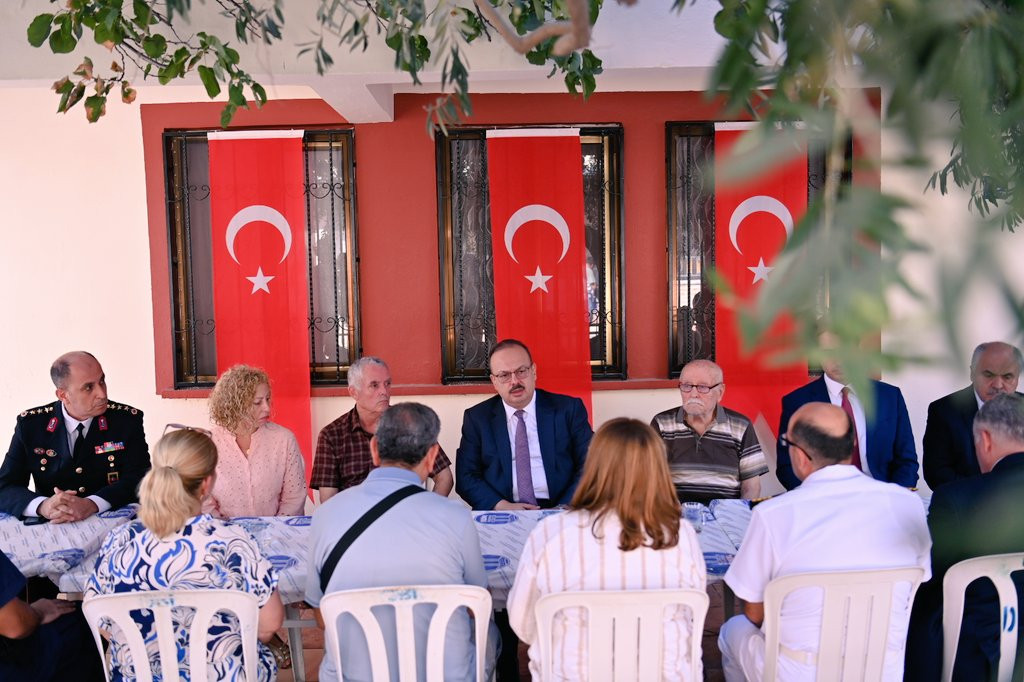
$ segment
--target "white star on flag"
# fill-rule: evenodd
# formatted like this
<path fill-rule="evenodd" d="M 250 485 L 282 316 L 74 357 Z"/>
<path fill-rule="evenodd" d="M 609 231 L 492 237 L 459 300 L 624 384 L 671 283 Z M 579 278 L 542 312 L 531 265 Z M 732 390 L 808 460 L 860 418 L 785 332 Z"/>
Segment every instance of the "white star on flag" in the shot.
<path fill-rule="evenodd" d="M 748 268 L 754 275 L 752 283 L 756 283 L 767 279 L 768 275 L 774 268 L 771 266 L 766 266 L 764 262 L 763 258 L 759 258 L 758 266 L 748 266 Z"/>
<path fill-rule="evenodd" d="M 545 292 L 549 291 L 547 287 L 546 282 L 552 278 L 553 276 L 543 275 L 539 266 L 538 266 L 534 275 L 527 275 L 523 277 L 530 281 L 532 285 L 529 293 L 531 293 L 539 289 Z"/>
<path fill-rule="evenodd" d="M 256 275 L 251 277 L 246 277 L 252 284 L 253 286 L 251 294 L 255 294 L 256 292 L 261 290 L 269 294 L 268 283 L 276 277 L 274 276 L 265 276 L 260 266 Z"/>

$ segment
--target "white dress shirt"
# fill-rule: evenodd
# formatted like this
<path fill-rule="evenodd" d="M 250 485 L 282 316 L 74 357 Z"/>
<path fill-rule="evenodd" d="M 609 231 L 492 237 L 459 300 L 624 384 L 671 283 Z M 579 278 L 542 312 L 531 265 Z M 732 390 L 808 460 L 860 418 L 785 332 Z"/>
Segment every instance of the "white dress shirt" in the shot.
<path fill-rule="evenodd" d="M 73 455 L 75 442 L 79 436 L 77 429 L 79 424 L 83 425 L 83 438 L 88 432 L 95 418 L 91 417 L 84 420 L 79 420 L 69 415 L 66 409 L 62 407 L 62 412 L 67 434 L 68 452 Z M 24 512 L 24 516 L 39 516 L 38 507 L 50 495 L 44 495 L 35 498 L 28 504 Z M 86 499 L 92 500 L 96 504 L 99 513 L 109 510 L 111 506 L 109 502 L 95 495 L 90 495 Z M 36 491 L 51 493 L 53 491 Z"/>
<path fill-rule="evenodd" d="M 549 499 L 549 492 L 540 447 L 537 423 L 536 391 L 529 404 L 523 408 L 530 454 L 530 461 L 534 494 L 537 499 Z M 518 418 L 515 414 L 518 408 L 513 407 L 502 401 L 506 414 L 507 427 L 511 450 L 513 456 L 511 464 L 513 485 L 513 501 L 519 501 L 518 477 L 515 462 L 516 445 L 515 441 L 518 424 Z"/>
<path fill-rule="evenodd" d="M 837 382 L 825 374 L 824 378 L 831 403 L 836 406 L 841 407 L 842 401 L 842 388 L 849 388 L 848 394 L 853 412 L 857 437 L 861 468 L 868 476 L 872 476 L 867 459 L 867 448 L 866 415 L 862 404 L 851 386 Z"/>
<path fill-rule="evenodd" d="M 923 580 L 929 579 L 931 542 L 923 503 L 917 495 L 897 485 L 867 478 L 850 465 L 830 465 L 811 473 L 801 485 L 756 507 L 741 545 L 724 578 L 736 596 L 748 602 L 762 603 L 766 585 L 775 578 L 806 572 L 922 567 L 925 572 Z M 821 590 L 807 587 L 787 595 L 781 609 L 779 643 L 795 652 L 815 653 L 818 649 L 822 604 Z M 902 681 L 904 648 L 911 604 L 910 585 L 901 585 L 894 591 L 883 677 L 886 682 Z M 747 679 L 759 680 L 758 670 L 763 669 L 764 639 L 759 629 L 750 634 L 759 639 L 739 648 Z M 803 664 L 785 656 L 779 657 L 779 679 L 797 682 L 815 680 L 816 666 Z"/>

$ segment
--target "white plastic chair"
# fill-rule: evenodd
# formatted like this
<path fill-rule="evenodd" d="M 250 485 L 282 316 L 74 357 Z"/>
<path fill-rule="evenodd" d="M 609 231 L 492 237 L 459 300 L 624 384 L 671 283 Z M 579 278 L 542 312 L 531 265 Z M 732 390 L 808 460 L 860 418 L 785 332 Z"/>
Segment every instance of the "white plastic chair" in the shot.
<path fill-rule="evenodd" d="M 174 591 L 144 591 L 95 596 L 83 600 L 83 613 L 90 626 L 101 657 L 104 657 L 102 637 L 100 631 L 100 619 L 109 618 L 119 629 L 134 662 L 137 682 L 152 682 L 152 673 L 148 665 L 149 659 L 145 643 L 131 612 L 143 609 L 152 611 L 159 647 L 161 676 L 164 681 L 179 680 L 178 656 L 171 610 L 176 607 L 193 608 L 195 612 L 189 632 L 189 668 L 191 682 L 207 682 L 207 634 L 212 619 L 217 611 L 232 611 L 238 618 L 243 651 L 245 679 L 253 682 L 257 681 L 257 628 L 259 605 L 255 595 L 233 590 L 179 590 Z M 110 680 L 109 669 L 104 665 L 105 679 Z"/>
<path fill-rule="evenodd" d="M 392 679 L 381 625 L 371 609 L 382 606 L 393 606 L 397 632 L 399 681 L 413 681 L 417 680 L 417 670 L 413 610 L 419 604 L 437 604 L 428 627 L 426 646 L 426 682 L 444 681 L 444 643 L 449 620 L 460 608 L 467 607 L 474 615 L 476 651 L 476 681 L 482 682 L 486 679 L 484 669 L 486 658 L 488 630 L 491 616 L 491 596 L 485 588 L 468 585 L 428 585 L 423 586 L 399 586 L 348 590 L 329 593 L 321 599 L 320 610 L 325 626 L 326 647 L 340 680 L 343 676 L 338 627 L 339 617 L 346 613 L 352 616 L 363 630 L 368 645 L 373 682 L 386 682 Z"/>
<path fill-rule="evenodd" d="M 942 681 L 949 682 L 952 678 L 953 667 L 957 650 L 963 615 L 966 589 L 971 582 L 980 578 L 990 578 L 999 595 L 1001 620 L 1000 653 L 997 680 L 1001 682 L 1010 682 L 1015 664 L 1019 616 L 1017 591 L 1010 577 L 1012 572 L 1024 569 L 1024 553 L 1009 553 L 968 559 L 957 563 L 948 570 L 943 579 L 943 631 L 944 647 Z"/>
<path fill-rule="evenodd" d="M 701 680 L 700 656 L 703 628 L 709 600 L 705 591 L 689 589 L 665 589 L 661 590 L 573 591 L 548 594 L 538 600 L 534 609 L 542 673 L 541 680 L 552 679 L 553 625 L 555 615 L 562 610 L 576 607 L 586 610 L 588 637 L 588 665 L 592 679 L 624 681 L 631 680 L 641 681 L 661 679 L 664 644 L 664 610 L 677 604 L 689 608 L 692 620 L 688 653 L 691 664 L 689 679 Z"/>
<path fill-rule="evenodd" d="M 881 679 L 889 634 L 893 592 L 897 584 L 910 584 L 906 607 L 906 620 L 909 621 L 911 604 L 924 573 L 920 567 L 909 568 L 795 574 L 772 580 L 766 588 L 764 599 L 765 618 L 763 628 L 766 640 L 763 681 L 770 682 L 776 680 L 778 658 L 780 654 L 779 627 L 781 607 L 786 596 L 795 590 L 803 588 L 821 588 L 823 592 L 823 606 L 820 637 L 816 659 L 818 682 L 827 682 L 863 680 L 869 682 Z"/>

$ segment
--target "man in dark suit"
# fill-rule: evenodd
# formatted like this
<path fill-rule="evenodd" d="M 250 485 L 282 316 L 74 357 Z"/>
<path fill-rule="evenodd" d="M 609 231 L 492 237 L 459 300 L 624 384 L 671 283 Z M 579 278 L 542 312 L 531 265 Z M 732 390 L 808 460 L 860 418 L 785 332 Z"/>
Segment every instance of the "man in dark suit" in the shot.
<path fill-rule="evenodd" d="M 972 356 L 970 368 L 971 385 L 935 401 L 929 405 L 923 443 L 923 471 L 925 480 L 932 489 L 950 481 L 979 475 L 980 471 L 975 453 L 972 424 L 980 405 L 1000 394 L 1015 392 L 1024 362 L 1020 349 L 1002 342 L 990 342 L 978 345 Z"/>
<path fill-rule="evenodd" d="M 48 519 L 53 523 L 77 521 L 102 511 L 136 501 L 138 484 L 151 465 L 144 434 L 142 412 L 133 407 L 108 401 L 104 371 L 96 358 L 87 352 L 75 351 L 63 355 L 52 364 L 51 373 L 58 401 L 22 412 L 17 421 L 15 432 L 0 472 L 0 510 L 12 515 Z M 35 493 L 27 488 L 30 476 L 34 480 Z"/>
<path fill-rule="evenodd" d="M 491 351 L 489 361 L 492 383 L 499 394 L 465 411 L 461 440 L 456 457 L 456 491 L 475 510 L 533 509 L 568 504 L 580 477 L 592 433 L 585 406 L 580 399 L 536 389 L 536 366 L 526 346 L 513 338 L 498 343 Z"/>
<path fill-rule="evenodd" d="M 810 402 L 829 402 L 845 410 L 857 429 L 852 464 L 878 480 L 912 488 L 917 485 L 919 467 L 914 438 L 905 401 L 899 387 L 872 379 L 874 413 L 872 419 L 868 420 L 862 403 L 847 383 L 842 366 L 835 359 L 827 358 L 821 363 L 825 375 L 783 397 L 779 433 L 784 433 L 790 419 L 799 407 Z M 788 447 L 780 442 L 777 447 L 777 476 L 781 484 L 789 490 L 801 484 L 794 472 Z M 820 335 L 822 348 L 834 348 L 835 338 L 829 331 Z"/>
<path fill-rule="evenodd" d="M 465 411 L 461 440 L 456 456 L 456 491 L 475 510 L 510 510 L 535 509 L 566 504 L 570 501 L 580 478 L 588 446 L 593 434 L 584 404 L 580 399 L 536 389 L 537 368 L 526 345 L 514 339 L 506 339 L 495 345 L 489 354 L 490 380 L 499 394 Z M 506 610 L 495 612 L 495 622 L 501 634 L 502 645 L 496 671 L 499 682 L 514 682 L 519 679 L 518 658 L 518 639 L 509 625 Z"/>
<path fill-rule="evenodd" d="M 1020 500 L 1024 498 L 1024 395 L 1009 393 L 995 395 L 978 410 L 972 428 L 980 475 L 953 481 L 936 488 L 929 507 L 928 523 L 932 538 L 932 579 L 921 586 L 916 598 L 909 632 L 906 665 L 906 680 L 939 680 L 943 651 L 942 626 L 942 581 L 950 566 L 965 559 L 1003 553 L 1024 552 L 1024 525 L 1019 512 Z M 953 680 L 989 680 L 998 667 L 1000 617 L 996 592 L 990 581 L 978 581 L 969 586 L 966 593 L 965 608 L 953 674 Z M 1016 579 L 1019 603 L 1023 581 Z"/>

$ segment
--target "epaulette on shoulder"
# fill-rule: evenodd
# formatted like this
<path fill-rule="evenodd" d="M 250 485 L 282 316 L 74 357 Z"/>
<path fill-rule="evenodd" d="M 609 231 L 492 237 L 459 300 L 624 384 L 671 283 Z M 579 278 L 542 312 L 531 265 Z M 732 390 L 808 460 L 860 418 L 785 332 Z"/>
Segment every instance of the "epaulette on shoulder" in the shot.
<path fill-rule="evenodd" d="M 40 415 L 49 415 L 55 413 L 55 408 L 53 404 L 45 405 L 28 409 L 20 413 L 18 417 L 19 420 L 29 416 Z"/>
<path fill-rule="evenodd" d="M 119 403 L 112 401 L 108 401 L 108 411 L 112 410 L 115 411 L 121 411 L 133 415 L 141 415 L 142 411 L 136 408 L 126 404 Z"/>

